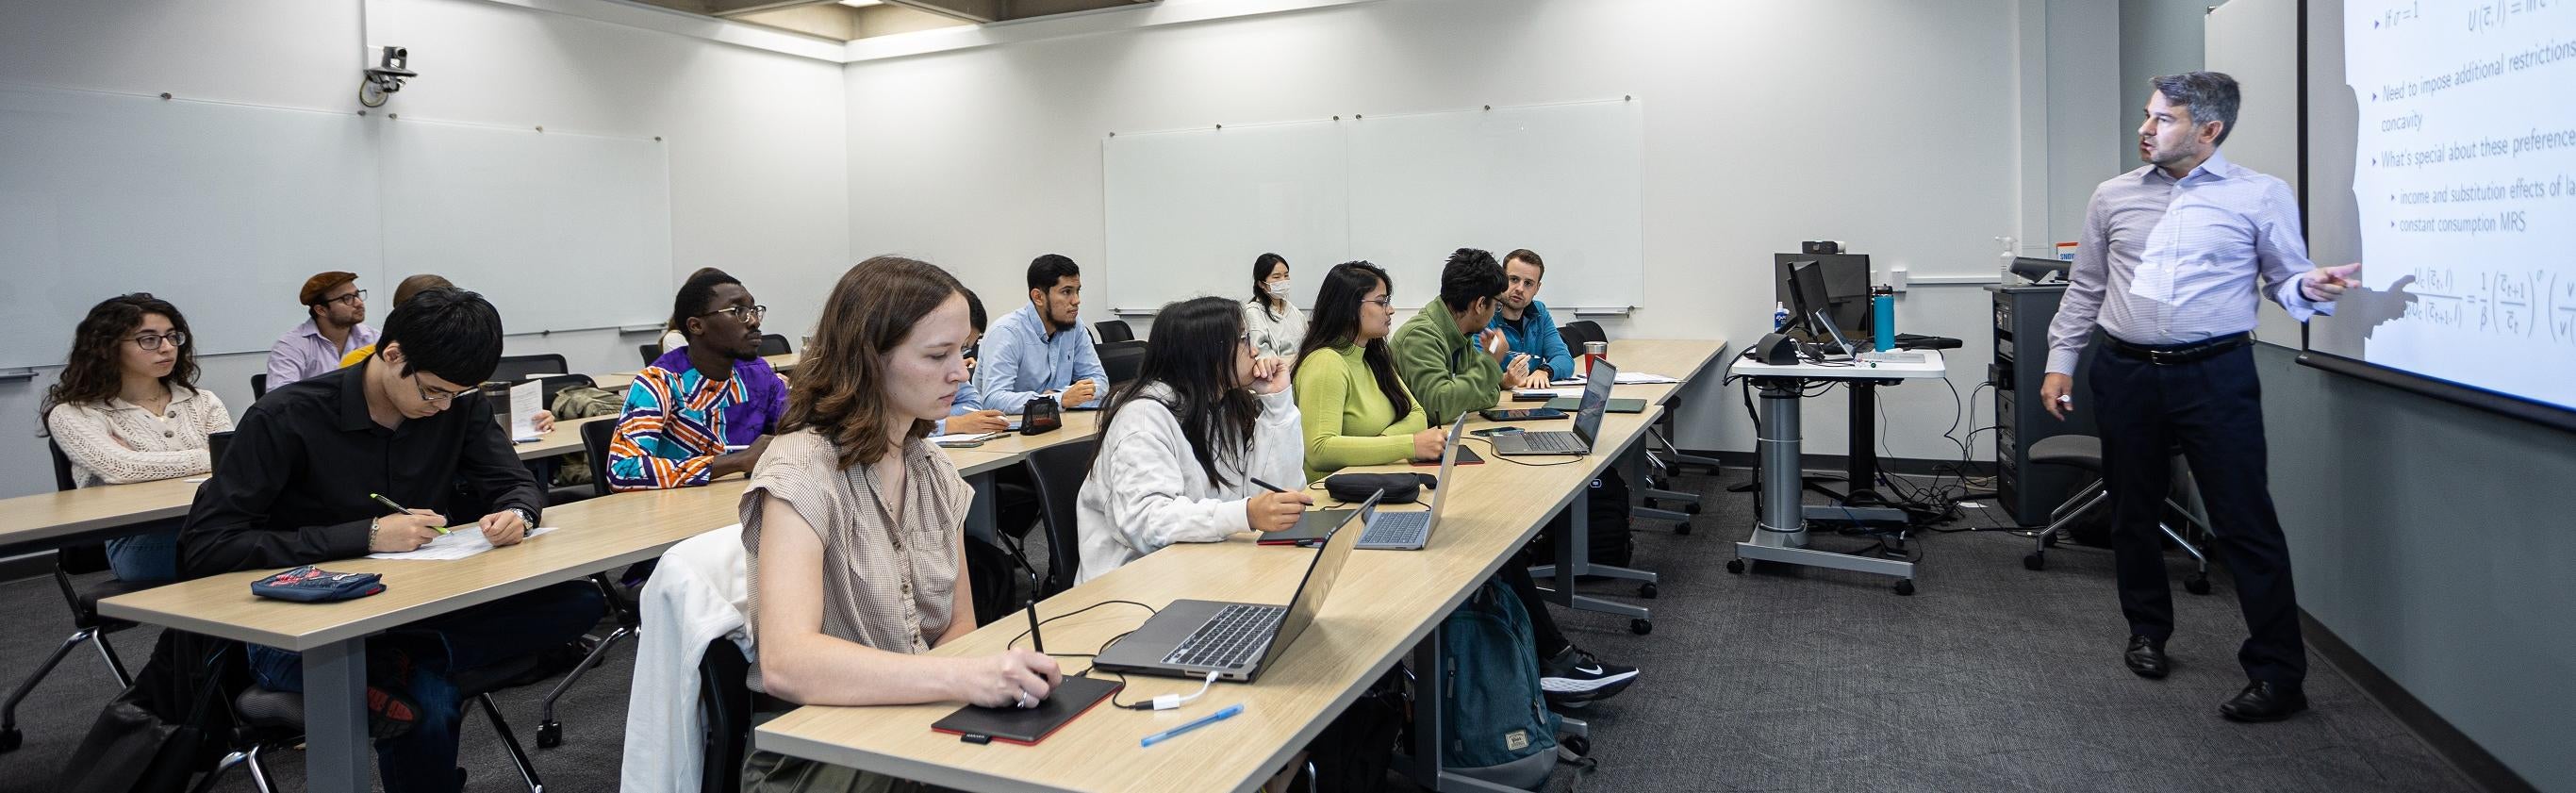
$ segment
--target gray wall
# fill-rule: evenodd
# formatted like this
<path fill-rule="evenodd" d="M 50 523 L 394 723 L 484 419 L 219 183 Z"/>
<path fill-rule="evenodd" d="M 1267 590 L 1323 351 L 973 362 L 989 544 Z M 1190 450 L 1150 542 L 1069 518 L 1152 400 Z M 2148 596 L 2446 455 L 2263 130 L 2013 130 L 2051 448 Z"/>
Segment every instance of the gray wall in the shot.
<path fill-rule="evenodd" d="M 2294 351 L 2258 345 L 2273 494 L 2290 540 L 2301 606 L 2417 698 L 2540 790 L 2576 790 L 2576 648 L 2576 525 L 2566 488 L 2576 481 L 2576 435 L 2297 365 Z"/>

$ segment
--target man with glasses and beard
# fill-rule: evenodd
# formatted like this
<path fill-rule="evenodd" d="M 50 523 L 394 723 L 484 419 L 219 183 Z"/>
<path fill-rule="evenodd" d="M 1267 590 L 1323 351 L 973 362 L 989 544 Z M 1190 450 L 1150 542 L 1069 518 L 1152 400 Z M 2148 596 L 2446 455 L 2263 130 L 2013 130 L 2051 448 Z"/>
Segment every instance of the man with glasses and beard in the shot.
<path fill-rule="evenodd" d="M 285 385 L 338 369 L 344 357 L 356 349 L 378 343 L 379 331 L 363 324 L 366 317 L 366 291 L 354 284 L 359 276 L 351 271 L 328 271 L 313 276 L 300 288 L 299 301 L 308 309 L 308 319 L 280 337 L 273 345 L 267 364 L 267 390 L 275 391 Z"/>

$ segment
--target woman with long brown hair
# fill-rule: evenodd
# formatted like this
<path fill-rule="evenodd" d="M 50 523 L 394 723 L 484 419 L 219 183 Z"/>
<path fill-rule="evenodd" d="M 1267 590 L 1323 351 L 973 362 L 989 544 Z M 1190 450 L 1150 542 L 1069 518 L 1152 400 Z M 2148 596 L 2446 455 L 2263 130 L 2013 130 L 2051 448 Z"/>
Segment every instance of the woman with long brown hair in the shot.
<path fill-rule="evenodd" d="M 962 355 L 972 328 L 962 285 L 946 271 L 913 259 L 879 255 L 848 270 L 826 299 L 814 342 L 796 374 L 780 429 L 753 471 L 740 505 L 749 576 L 748 624 L 758 648 L 751 685 L 783 701 L 801 705 L 866 705 L 964 701 L 986 706 L 1035 706 L 1062 677 L 1053 660 L 1027 649 L 967 658 L 933 658 L 922 653 L 974 630 L 974 606 L 962 543 L 972 491 L 944 455 L 925 441 L 934 421 L 945 418 L 967 371 Z M 759 751 L 745 763 L 746 791 L 915 790 L 914 785 L 880 776 Z"/>
<path fill-rule="evenodd" d="M 232 418 L 215 394 L 193 387 L 198 371 L 186 320 L 174 306 L 145 292 L 103 300 L 78 324 L 65 367 L 42 401 L 40 414 L 51 437 L 71 462 L 76 487 L 139 482 L 207 474 L 211 469 L 207 438 L 211 433 L 232 430 Z M 171 525 L 107 542 L 110 565 L 122 581 L 158 581 L 176 578 L 175 521 Z"/>

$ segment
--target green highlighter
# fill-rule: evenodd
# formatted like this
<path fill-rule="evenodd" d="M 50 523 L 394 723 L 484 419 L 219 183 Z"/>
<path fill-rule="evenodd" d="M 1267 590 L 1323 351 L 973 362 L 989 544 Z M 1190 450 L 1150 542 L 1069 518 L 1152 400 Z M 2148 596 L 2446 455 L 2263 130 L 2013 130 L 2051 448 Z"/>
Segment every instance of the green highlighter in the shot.
<path fill-rule="evenodd" d="M 407 514 L 409 510 L 381 494 L 371 493 L 369 497 L 384 506 L 392 510 L 397 514 Z M 450 534 L 450 529 L 443 527 L 432 527 L 442 535 Z"/>

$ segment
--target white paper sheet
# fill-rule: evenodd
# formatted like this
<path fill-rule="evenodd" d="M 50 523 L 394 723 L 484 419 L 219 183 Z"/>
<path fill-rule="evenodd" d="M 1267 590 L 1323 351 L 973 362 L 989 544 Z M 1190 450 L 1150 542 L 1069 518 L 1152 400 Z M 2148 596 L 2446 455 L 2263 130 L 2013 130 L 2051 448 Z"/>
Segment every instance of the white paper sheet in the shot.
<path fill-rule="evenodd" d="M 926 441 L 935 444 L 957 442 L 968 442 L 989 440 L 1004 434 L 999 432 L 991 432 L 987 433 L 957 433 L 929 436 Z"/>
<path fill-rule="evenodd" d="M 532 442 L 539 439 L 540 435 L 535 428 L 535 414 L 544 408 L 540 404 L 542 392 L 542 384 L 539 380 L 531 379 L 512 386 L 509 390 L 510 421 L 509 430 L 514 442 Z"/>
<path fill-rule="evenodd" d="M 411 552 L 382 552 L 369 554 L 369 559 L 428 561 L 445 561 L 469 558 L 494 548 L 475 524 L 452 527 L 451 533 L 439 537 Z M 556 530 L 552 527 L 534 527 L 527 530 L 526 537 L 531 539 Z"/>

